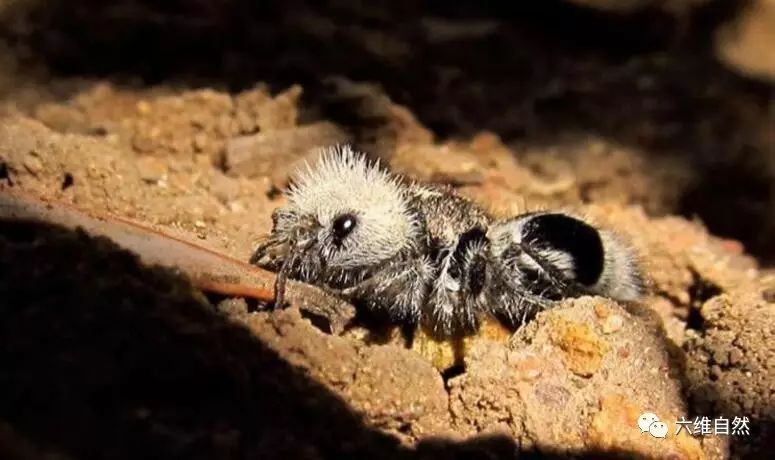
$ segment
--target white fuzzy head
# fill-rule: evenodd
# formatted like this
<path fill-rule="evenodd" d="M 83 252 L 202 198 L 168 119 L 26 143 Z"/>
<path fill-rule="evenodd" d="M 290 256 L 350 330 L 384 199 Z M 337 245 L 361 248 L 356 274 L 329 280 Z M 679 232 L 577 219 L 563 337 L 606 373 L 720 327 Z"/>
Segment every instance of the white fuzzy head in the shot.
<path fill-rule="evenodd" d="M 289 227 L 296 226 L 305 221 L 312 221 L 317 228 L 315 238 L 327 265 L 344 270 L 375 264 L 389 259 L 402 250 L 412 247 L 419 233 L 419 225 L 410 210 L 406 193 L 397 179 L 379 168 L 379 164 L 369 164 L 363 154 L 355 152 L 347 145 L 323 149 L 317 162 L 313 165 L 307 164 L 305 169 L 296 175 L 287 195 L 289 203 L 285 210 L 281 225 Z M 337 220 L 349 215 L 353 217 L 347 227 L 348 233 L 341 239 L 332 239 Z"/>

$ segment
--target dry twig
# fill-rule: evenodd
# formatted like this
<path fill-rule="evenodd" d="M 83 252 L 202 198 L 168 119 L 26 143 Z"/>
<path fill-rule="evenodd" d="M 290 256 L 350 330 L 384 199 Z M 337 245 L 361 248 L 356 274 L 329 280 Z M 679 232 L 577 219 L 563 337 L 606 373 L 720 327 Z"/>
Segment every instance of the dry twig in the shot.
<path fill-rule="evenodd" d="M 58 225 L 71 229 L 80 228 L 91 235 L 106 237 L 120 246 L 137 254 L 144 263 L 179 269 L 188 276 L 194 285 L 203 291 L 234 297 L 252 298 L 265 303 L 271 303 L 275 298 L 273 286 L 276 278 L 274 274 L 260 268 L 151 228 L 125 218 L 109 214 L 94 214 L 68 204 L 37 198 L 16 190 L 5 189 L 0 195 L 0 219 L 35 220 Z M 298 283 L 288 283 L 286 296 L 291 303 L 308 312 L 327 319 L 332 333 L 339 333 L 355 313 L 352 306 L 311 286 Z"/>

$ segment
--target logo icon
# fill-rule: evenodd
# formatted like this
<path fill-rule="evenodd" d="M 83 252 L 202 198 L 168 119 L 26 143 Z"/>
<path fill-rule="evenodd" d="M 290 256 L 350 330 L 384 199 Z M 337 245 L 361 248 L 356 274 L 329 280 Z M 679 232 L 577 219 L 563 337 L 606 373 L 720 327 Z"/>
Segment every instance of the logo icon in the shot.
<path fill-rule="evenodd" d="M 668 425 L 660 420 L 656 414 L 648 412 L 644 412 L 638 419 L 638 426 L 642 432 L 649 432 L 654 438 L 665 438 L 668 431 Z"/>

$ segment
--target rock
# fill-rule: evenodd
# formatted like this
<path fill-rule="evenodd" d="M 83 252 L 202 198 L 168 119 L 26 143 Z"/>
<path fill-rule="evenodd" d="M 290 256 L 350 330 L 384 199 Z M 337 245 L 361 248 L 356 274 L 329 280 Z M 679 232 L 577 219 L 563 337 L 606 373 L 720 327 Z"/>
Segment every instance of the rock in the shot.
<path fill-rule="evenodd" d="M 635 453 L 648 458 L 693 459 L 702 459 L 706 457 L 700 446 L 699 441 L 682 431 L 680 435 L 675 435 L 677 426 L 671 414 L 655 412 L 659 419 L 668 425 L 668 435 L 664 440 L 655 439 L 648 432 L 643 433 L 638 429 L 628 429 L 638 418 L 643 411 L 640 406 L 629 398 L 621 394 L 605 394 L 599 399 L 600 410 L 594 415 L 590 424 L 588 443 L 600 451 L 623 451 Z"/>
<path fill-rule="evenodd" d="M 293 128 L 263 132 L 250 136 L 238 137 L 228 140 L 226 147 L 225 166 L 228 174 L 236 176 L 256 177 L 261 176 L 269 176 L 276 179 L 276 183 L 280 184 L 287 180 L 289 174 L 306 159 L 310 159 L 310 155 L 316 154 L 321 147 L 332 146 L 346 142 L 348 138 L 344 132 L 333 124 L 326 122 L 322 122 Z"/>
<path fill-rule="evenodd" d="M 183 91 L 173 95 L 163 88 L 152 88 L 144 91 L 128 89 L 104 83 L 94 85 L 65 103 L 42 105 L 35 113 L 36 117 L 52 127 L 66 133 L 92 134 L 98 132 L 111 136 L 141 154 L 186 154 L 201 153 L 215 159 L 223 155 L 224 141 L 234 136 L 291 128 L 296 125 L 298 113 L 296 106 L 301 93 L 301 87 L 293 86 L 273 97 L 264 87 L 258 87 L 234 95 L 209 89 Z"/>
<path fill-rule="evenodd" d="M 24 166 L 30 174 L 36 176 L 43 171 L 43 165 L 40 159 L 34 154 L 30 153 L 31 154 L 26 155 L 22 161 Z"/>
<path fill-rule="evenodd" d="M 166 177 L 168 172 L 168 167 L 162 159 L 152 156 L 142 156 L 137 158 L 137 166 L 140 178 L 146 182 L 157 183 Z"/>
<path fill-rule="evenodd" d="M 416 331 L 410 348 L 420 355 L 441 372 L 446 372 L 453 368 L 464 364 L 464 358 L 479 342 L 488 342 L 505 343 L 511 335 L 511 331 L 506 328 L 499 322 L 490 318 L 483 318 L 476 334 L 463 337 L 455 337 L 443 340 L 439 340 L 422 328 Z"/>
<path fill-rule="evenodd" d="M 452 422 L 460 432 L 470 434 L 504 429 L 522 445 L 554 452 L 627 452 L 631 455 L 657 458 L 705 458 L 698 440 L 683 434 L 677 437 L 670 433 L 665 440 L 654 439 L 648 433 L 642 434 L 637 426 L 637 417 L 647 410 L 674 424 L 682 416 L 688 416 L 678 373 L 678 362 L 666 345 L 663 334 L 639 314 L 631 313 L 615 303 L 593 296 L 568 301 L 554 309 L 540 313 L 535 320 L 516 333 L 507 346 L 494 342 L 479 342 L 465 359 L 466 372 L 448 381 Z M 623 321 L 620 329 L 603 336 L 598 314 L 604 308 L 613 317 L 621 317 Z"/>
<path fill-rule="evenodd" d="M 293 85 L 272 98 L 263 85 L 259 85 L 255 88 L 238 94 L 234 99 L 234 104 L 236 108 L 236 124 L 241 134 L 248 134 L 258 131 L 268 131 L 288 129 L 296 126 L 298 122 L 298 105 L 302 92 L 301 86 Z"/>
<path fill-rule="evenodd" d="M 448 431 L 447 395 L 440 375 L 429 363 L 413 352 L 393 345 L 364 347 L 356 342 L 324 334 L 317 330 L 293 308 L 272 315 L 262 314 L 239 317 L 259 338 L 317 380 L 323 382 L 344 398 L 373 424 L 408 440 L 415 440 L 426 434 L 441 434 Z"/>
<path fill-rule="evenodd" d="M 559 318 L 551 324 L 551 331 L 552 341 L 562 350 L 566 366 L 577 375 L 584 377 L 591 377 L 599 368 L 603 357 L 608 351 L 608 344 L 602 340 L 585 325 L 571 322 Z"/>
<path fill-rule="evenodd" d="M 624 322 L 623 318 L 619 315 L 613 315 L 606 318 L 602 325 L 602 331 L 606 334 L 610 334 L 619 330 L 623 327 L 623 322 Z"/>
<path fill-rule="evenodd" d="M 219 172 L 215 172 L 210 179 L 210 188 L 214 196 L 220 201 L 226 205 L 236 199 L 240 192 L 240 184 L 238 180 L 232 177 L 227 176 Z"/>
<path fill-rule="evenodd" d="M 485 179 L 484 171 L 476 156 L 470 152 L 445 146 L 440 148 L 431 144 L 424 146 L 404 146 L 397 148 L 390 162 L 392 170 L 400 174 L 404 174 L 422 181 L 436 183 L 443 183 L 453 185 L 470 185 L 481 184 Z"/>
<path fill-rule="evenodd" d="M 750 418 L 751 436 L 733 439 L 733 452 L 740 456 L 767 453 L 775 449 L 775 413 L 773 409 L 773 382 L 775 378 L 775 317 L 772 305 L 763 300 L 755 291 L 719 295 L 708 300 L 699 309 L 701 328 L 686 344 L 688 360 L 687 365 L 688 390 L 697 413 L 711 417 L 721 415 L 729 418 L 746 416 Z"/>

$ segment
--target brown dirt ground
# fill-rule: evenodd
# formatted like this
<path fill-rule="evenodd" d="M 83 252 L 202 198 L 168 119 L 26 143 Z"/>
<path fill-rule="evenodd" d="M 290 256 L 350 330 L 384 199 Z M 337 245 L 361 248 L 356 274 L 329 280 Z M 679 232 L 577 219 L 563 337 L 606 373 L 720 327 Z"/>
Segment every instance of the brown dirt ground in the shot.
<path fill-rule="evenodd" d="M 551 64 L 528 49 L 519 52 L 536 61 L 528 93 L 545 95 L 532 106 L 549 110 L 531 118 L 516 104 L 505 108 L 496 100 L 514 89 L 481 69 L 471 71 L 469 85 L 460 86 L 450 48 L 440 45 L 427 68 L 451 73 L 442 92 L 420 68 L 417 85 L 429 94 L 405 93 L 359 69 L 339 75 L 328 68 L 305 69 L 328 83 L 322 87 L 304 77 L 288 82 L 258 62 L 240 74 L 249 81 L 230 91 L 217 84 L 137 83 L 90 73 L 116 71 L 112 57 L 86 65 L 79 54 L 98 50 L 91 40 L 102 37 L 106 52 L 154 6 L 130 1 L 116 3 L 133 6 L 125 29 L 73 31 L 74 24 L 99 24 L 111 10 L 81 2 L 71 11 L 32 9 L 29 22 L 18 20 L 19 1 L 0 9 L 15 24 L 0 51 L 0 185 L 132 218 L 245 261 L 259 236 L 270 230 L 270 212 L 284 201 L 279 193 L 293 168 L 319 146 L 348 139 L 386 160 L 393 169 L 420 180 L 450 183 L 497 215 L 538 207 L 571 208 L 628 237 L 640 255 L 649 279 L 649 295 L 641 305 L 623 306 L 595 297 L 565 302 L 508 338 L 484 333 L 465 342 L 464 368 L 449 368 L 448 346 L 420 336 L 410 348 L 394 338 L 375 343 L 363 329 L 339 337 L 321 332 L 295 308 L 276 312 L 257 311 L 239 299 L 206 299 L 178 275 L 145 266 L 103 240 L 34 224 L 2 222 L 0 235 L 0 361 L 8 371 L 0 379 L 0 455 L 12 458 L 460 458 L 511 458 L 522 452 L 565 455 L 670 458 L 764 457 L 775 445 L 775 313 L 775 284 L 736 240 L 714 237 L 699 223 L 677 216 L 693 192 L 712 202 L 721 179 L 708 172 L 722 164 L 748 171 L 768 149 L 767 119 L 759 83 L 743 82 L 709 64 L 675 64 L 675 56 L 653 53 L 626 62 L 586 60 Z M 427 44 L 461 32 L 433 15 L 392 34 L 385 13 L 414 15 L 412 5 L 355 12 L 342 1 L 335 13 L 347 17 L 366 14 L 373 29 L 353 27 L 342 33 L 343 47 L 368 62 L 358 44 L 379 48 L 381 69 L 407 66 L 407 41 L 421 24 L 435 31 Z M 671 422 L 681 417 L 749 415 L 753 434 L 747 438 L 671 436 L 659 441 L 635 429 L 635 418 L 646 409 Z M 734 218 L 769 222 L 771 202 L 752 184 L 738 187 L 714 206 L 755 195 L 757 201 Z M 306 5 L 285 25 L 325 37 L 330 18 Z M 760 234 L 742 224 L 736 236 L 764 255 Z M 186 62 L 188 72 L 209 82 L 220 69 L 201 70 L 198 56 Z M 149 66 L 170 71 L 158 58 L 171 43 L 147 51 Z M 636 101 L 608 101 L 600 85 L 619 94 L 637 94 Z M 496 37 L 512 37 L 521 28 L 511 23 L 498 25 Z M 691 85 L 704 86 L 708 98 L 693 105 Z M 698 167 L 715 147 L 724 155 L 718 163 Z M 542 72 L 554 72 L 557 88 L 547 94 Z M 54 11 L 64 14 L 45 35 L 41 31 Z M 68 65 L 88 78 L 50 73 Z M 487 22 L 466 29 L 490 37 Z M 725 123 L 738 129 L 734 136 L 716 132 Z M 589 80 L 601 68 L 611 81 Z M 668 103 L 650 113 L 643 104 Z M 464 40 L 460 55 L 473 53 Z M 709 106 L 717 117 L 701 118 Z M 567 124 L 577 116 L 590 123 Z M 755 153 L 738 163 L 741 151 Z M 172 22 L 180 31 L 193 26 Z"/>

